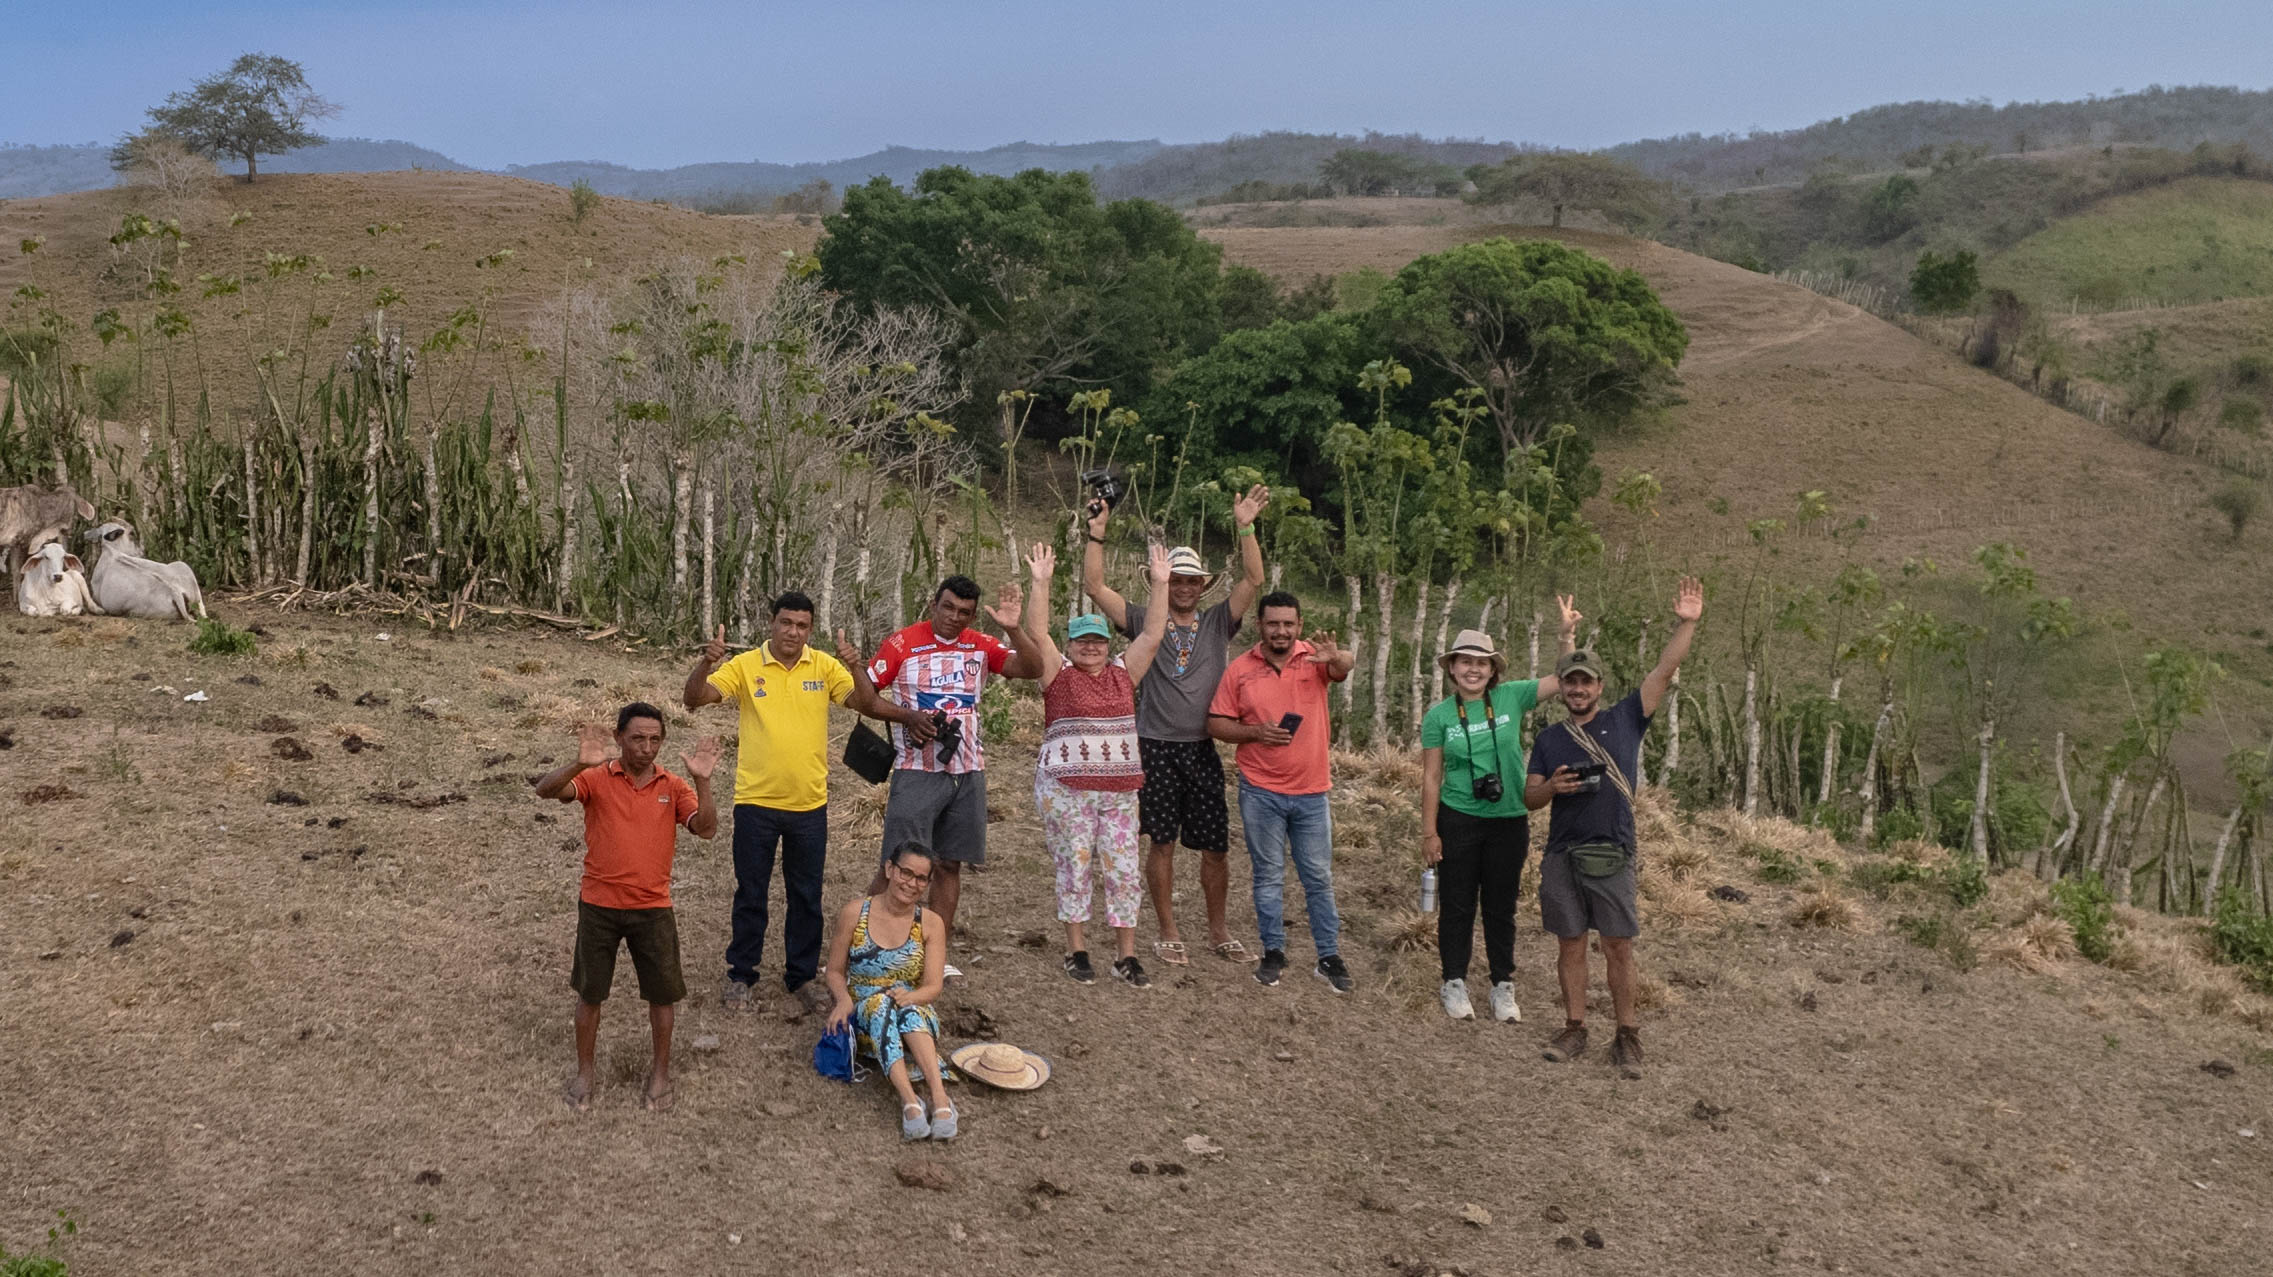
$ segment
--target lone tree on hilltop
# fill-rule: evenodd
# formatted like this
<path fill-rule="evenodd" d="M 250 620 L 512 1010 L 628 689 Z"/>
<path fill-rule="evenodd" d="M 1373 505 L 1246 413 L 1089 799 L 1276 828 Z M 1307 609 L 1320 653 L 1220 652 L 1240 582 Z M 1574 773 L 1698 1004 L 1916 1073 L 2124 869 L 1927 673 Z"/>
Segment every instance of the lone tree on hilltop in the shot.
<path fill-rule="evenodd" d="M 250 53 L 242 55 L 225 71 L 199 81 L 190 90 L 171 93 L 162 105 L 149 109 L 150 129 L 121 143 L 114 153 L 115 164 L 138 140 L 155 134 L 172 137 L 194 151 L 217 159 L 226 156 L 244 160 L 246 182 L 255 180 L 258 154 L 279 154 L 322 142 L 323 138 L 308 127 L 311 121 L 334 117 L 341 108 L 312 91 L 298 62 L 271 55 Z"/>
<path fill-rule="evenodd" d="M 1552 226 L 1560 228 L 1566 209 L 1592 209 L 1629 233 L 1661 216 L 1665 188 L 1634 168 L 1600 155 L 1568 152 L 1514 156 L 1496 165 L 1475 165 L 1467 173 L 1477 190 L 1466 198 L 1470 203 L 1489 206 L 1532 199 L 1550 206 Z"/>

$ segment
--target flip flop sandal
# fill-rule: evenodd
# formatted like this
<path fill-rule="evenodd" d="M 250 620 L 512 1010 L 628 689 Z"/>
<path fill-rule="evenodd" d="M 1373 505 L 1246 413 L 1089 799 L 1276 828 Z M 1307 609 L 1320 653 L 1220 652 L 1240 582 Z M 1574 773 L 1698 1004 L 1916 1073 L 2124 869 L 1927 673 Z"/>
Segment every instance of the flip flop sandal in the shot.
<path fill-rule="evenodd" d="M 675 1105 L 675 1087 L 664 1090 L 659 1094 L 643 1094 L 643 1107 L 649 1111 L 657 1113 L 668 1113 Z"/>
<path fill-rule="evenodd" d="M 1234 939 L 1212 946 L 1212 952 L 1224 959 L 1236 962 L 1250 964 L 1257 962 L 1258 957 L 1246 949 L 1240 940 Z"/>
<path fill-rule="evenodd" d="M 1153 946 L 1157 959 L 1165 965 L 1187 966 L 1189 961 L 1185 944 L 1180 941 L 1154 941 Z"/>
<path fill-rule="evenodd" d="M 582 1087 L 578 1080 L 573 1078 L 563 1087 L 563 1101 L 573 1110 L 580 1113 L 589 1111 L 591 1106 L 591 1090 Z"/>

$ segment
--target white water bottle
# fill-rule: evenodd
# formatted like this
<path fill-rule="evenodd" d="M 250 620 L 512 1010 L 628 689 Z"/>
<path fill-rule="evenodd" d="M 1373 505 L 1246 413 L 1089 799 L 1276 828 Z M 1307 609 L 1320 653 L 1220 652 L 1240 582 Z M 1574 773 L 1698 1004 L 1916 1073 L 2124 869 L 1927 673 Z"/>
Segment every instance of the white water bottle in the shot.
<path fill-rule="evenodd" d="M 1438 872 L 1433 866 L 1425 869 L 1421 877 L 1420 890 L 1420 912 L 1424 914 L 1436 912 L 1438 905 Z"/>

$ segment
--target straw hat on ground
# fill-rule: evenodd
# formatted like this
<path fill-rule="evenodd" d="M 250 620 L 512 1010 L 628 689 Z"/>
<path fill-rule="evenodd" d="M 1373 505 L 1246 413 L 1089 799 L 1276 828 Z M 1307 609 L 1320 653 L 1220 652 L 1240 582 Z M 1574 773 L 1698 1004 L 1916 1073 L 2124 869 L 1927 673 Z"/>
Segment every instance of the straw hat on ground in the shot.
<path fill-rule="evenodd" d="M 1497 649 L 1491 636 L 1479 630 L 1465 628 L 1457 636 L 1452 646 L 1438 658 L 1440 666 L 1449 674 L 1454 658 L 1461 655 L 1478 656 L 1488 659 L 1491 664 L 1494 679 L 1503 678 L 1507 670 L 1506 658 Z"/>
<path fill-rule="evenodd" d="M 954 1051 L 950 1058 L 953 1068 L 966 1076 L 1000 1089 L 1024 1091 L 1035 1089 L 1048 1080 L 1051 1071 L 1048 1060 L 1005 1043 L 974 1043 Z"/>

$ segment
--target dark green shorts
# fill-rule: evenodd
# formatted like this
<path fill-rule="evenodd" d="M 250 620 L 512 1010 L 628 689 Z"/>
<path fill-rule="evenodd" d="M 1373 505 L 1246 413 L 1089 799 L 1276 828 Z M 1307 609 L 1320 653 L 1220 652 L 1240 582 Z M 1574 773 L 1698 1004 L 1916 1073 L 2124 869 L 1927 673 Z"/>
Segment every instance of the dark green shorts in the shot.
<path fill-rule="evenodd" d="M 649 909 L 619 909 L 597 906 L 580 900 L 570 985 L 585 1004 L 598 1005 L 608 998 L 613 979 L 619 941 L 629 947 L 642 998 L 653 1005 L 671 1005 L 685 997 L 674 911 L 668 907 Z"/>

